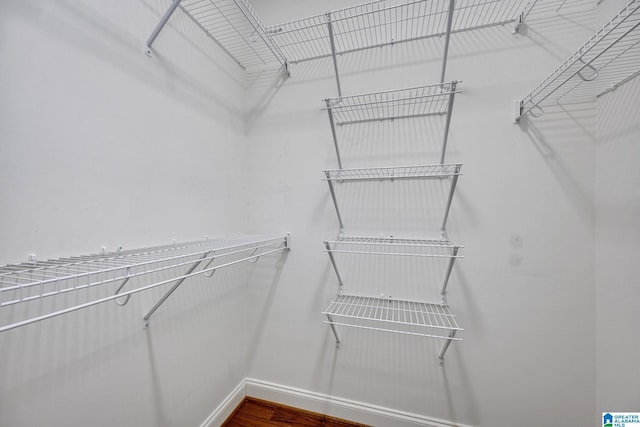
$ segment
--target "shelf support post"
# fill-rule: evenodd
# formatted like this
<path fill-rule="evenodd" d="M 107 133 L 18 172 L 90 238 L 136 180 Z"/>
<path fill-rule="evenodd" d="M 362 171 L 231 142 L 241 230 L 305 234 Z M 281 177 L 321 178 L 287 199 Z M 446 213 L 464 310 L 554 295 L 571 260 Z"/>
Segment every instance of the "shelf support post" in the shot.
<path fill-rule="evenodd" d="M 447 18 L 447 26 L 445 38 L 445 43 L 440 83 L 444 85 L 448 55 L 450 39 L 454 9 L 455 9 L 455 0 L 449 0 L 449 6 Z"/>
<path fill-rule="evenodd" d="M 147 56 L 151 56 L 151 48 L 153 44 L 157 37 L 173 14 L 180 4 L 182 0 L 173 0 L 173 1 L 169 8 L 165 13 L 147 41 L 145 47 L 145 53 Z"/>
<path fill-rule="evenodd" d="M 439 355 L 439 365 L 442 366 L 444 365 L 444 358 L 445 354 L 454 338 L 456 333 L 456 330 L 451 330 L 449 334 L 449 338 L 446 341 Z"/>
<path fill-rule="evenodd" d="M 460 165 L 458 165 L 453 176 L 452 182 L 447 202 L 443 222 L 441 228 L 441 236 L 443 239 L 446 238 L 446 225 L 448 218 L 453 197 L 454 192 L 456 187 L 460 169 Z"/>
<path fill-rule="evenodd" d="M 339 349 L 341 345 L 341 341 L 338 334 L 334 324 L 333 321 L 332 317 L 328 314 L 327 315 L 328 322 L 334 335 L 336 342 L 336 348 L 338 348 Z"/>
<path fill-rule="evenodd" d="M 344 234 L 343 233 L 344 226 L 342 218 L 339 210 L 338 203 L 336 197 L 332 179 L 331 180 L 329 172 L 325 172 L 330 191 L 336 212 L 338 218 L 340 229 L 340 235 Z"/>
<path fill-rule="evenodd" d="M 179 279 L 151 309 L 143 318 L 144 322 L 144 327 L 147 328 L 149 327 L 149 319 L 153 314 L 171 295 L 195 270 L 207 257 L 210 251 L 207 251 L 191 266 L 183 276 L 183 277 Z"/>
<path fill-rule="evenodd" d="M 333 62 L 334 67 L 337 86 L 339 96 L 342 97 L 341 86 L 340 84 L 339 73 L 337 62 L 335 43 L 334 38 L 333 27 L 331 17 L 331 13 L 327 11 L 326 15 L 327 19 L 328 31 Z"/>
<path fill-rule="evenodd" d="M 335 258 L 331 249 L 330 245 L 328 241 L 325 241 L 324 243 L 334 269 L 339 283 L 339 294 L 343 294 L 343 282 L 336 263 Z"/>
<path fill-rule="evenodd" d="M 448 106 L 447 111 L 447 115 L 445 125 L 443 143 L 440 160 L 440 164 L 444 164 L 449 132 L 454 102 L 455 93 L 457 85 L 457 81 L 453 81 L 450 85 L 450 92 Z"/>
<path fill-rule="evenodd" d="M 455 246 L 453 250 L 452 256 L 449 262 L 447 270 L 445 276 L 441 292 L 442 299 L 442 303 L 444 304 L 448 303 L 446 298 L 448 282 L 459 250 L 459 247 Z"/>
<path fill-rule="evenodd" d="M 325 101 L 327 108 L 329 119 L 333 140 L 336 153 L 339 167 L 341 169 L 343 168 L 340 153 L 337 139 L 337 135 L 335 125 L 332 109 L 330 105 L 330 100 L 327 98 Z"/>

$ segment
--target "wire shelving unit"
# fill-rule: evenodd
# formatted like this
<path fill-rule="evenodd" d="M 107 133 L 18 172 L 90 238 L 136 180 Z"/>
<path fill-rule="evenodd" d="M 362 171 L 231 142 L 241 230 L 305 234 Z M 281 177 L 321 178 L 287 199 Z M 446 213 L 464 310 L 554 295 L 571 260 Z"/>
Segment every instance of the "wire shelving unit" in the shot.
<path fill-rule="evenodd" d="M 146 55 L 151 55 L 153 43 L 172 15 L 178 8 L 184 13 L 216 44 L 244 70 L 269 64 L 278 63 L 285 71 L 287 67 L 287 61 L 281 50 L 267 35 L 264 25 L 250 3 L 246 0 L 173 0 L 169 8 L 147 41 L 146 46 Z"/>
<path fill-rule="evenodd" d="M 439 356 L 440 364 L 444 364 L 444 356 L 452 341 L 457 341 L 461 340 L 455 337 L 456 333 L 463 330 L 458 324 L 447 304 L 437 304 L 414 301 L 400 300 L 342 294 L 335 297 L 323 314 L 327 316 L 327 322 L 331 327 L 339 347 L 340 340 L 336 330 L 336 326 L 343 326 L 398 333 L 442 339 L 446 340 Z"/>
<path fill-rule="evenodd" d="M 614 90 L 640 74 L 640 0 L 632 0 L 608 22 L 527 95 L 521 100 L 515 101 L 515 123 L 528 114 L 538 118 L 544 114 L 543 106 L 556 103 L 592 100 Z"/>
<path fill-rule="evenodd" d="M 444 162 L 453 105 L 456 93 L 461 93 L 457 89 L 458 81 L 453 81 L 448 83 L 370 93 L 346 97 L 328 98 L 324 100 L 326 110 L 327 110 L 339 167 L 342 168 L 342 161 L 339 148 L 336 126 L 387 120 L 423 117 L 428 116 L 443 116 L 445 120 L 443 140 L 440 161 Z"/>
<path fill-rule="evenodd" d="M 450 34 L 498 25 L 513 23 L 516 32 L 538 0 L 410 0 L 398 1 L 378 0 L 268 27 L 266 31 L 270 38 L 274 40 L 291 63 L 295 63 L 329 57 L 333 58 L 335 72 L 339 95 L 342 95 L 336 56 L 373 48 L 434 37 L 445 37 L 445 46 L 441 76 L 441 82 L 444 82 Z"/>
<path fill-rule="evenodd" d="M 56 308 L 43 314 L 0 326 L 0 333 L 12 329 L 110 301 L 114 301 L 120 305 L 126 305 L 133 294 L 173 283 L 171 287 L 144 317 L 145 326 L 149 326 L 149 320 L 152 315 L 187 278 L 199 275 L 212 276 L 216 270 L 246 261 L 255 262 L 260 256 L 290 250 L 290 235 L 276 236 L 239 236 L 136 249 L 41 261 L 32 261 L 0 267 L 0 310 L 7 307 L 74 293 L 79 295 L 63 308 Z M 89 299 L 81 303 L 77 303 L 81 293 L 91 288 L 106 288 L 113 290 L 112 294 Z M 171 277 L 158 281 L 142 280 L 162 271 Z"/>
<path fill-rule="evenodd" d="M 461 174 L 462 163 L 449 164 L 425 165 L 415 166 L 393 167 L 365 168 L 347 169 L 324 170 L 340 226 L 340 234 L 342 235 L 344 231 L 344 224 L 337 199 L 334 182 L 345 183 L 359 181 L 371 181 L 417 179 L 451 179 L 451 183 L 446 203 L 445 211 L 441 229 L 441 235 L 444 239 L 446 235 L 446 224 L 457 183 L 458 178 Z"/>

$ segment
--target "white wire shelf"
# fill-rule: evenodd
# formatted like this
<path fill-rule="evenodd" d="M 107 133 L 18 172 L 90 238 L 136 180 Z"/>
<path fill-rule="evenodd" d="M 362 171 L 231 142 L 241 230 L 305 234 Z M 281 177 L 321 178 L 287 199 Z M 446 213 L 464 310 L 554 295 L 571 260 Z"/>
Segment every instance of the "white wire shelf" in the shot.
<path fill-rule="evenodd" d="M 290 249 L 290 236 L 240 236 L 207 240 L 82 256 L 30 262 L 0 267 L 0 308 L 84 290 L 89 288 L 120 285 L 112 295 L 92 300 L 0 327 L 1 332 L 116 299 L 119 305 L 125 305 L 132 294 L 175 282 L 172 288 L 144 318 L 147 322 L 150 316 L 185 279 L 201 274 L 209 277 L 218 269 L 246 261 L 254 261 L 261 256 Z M 132 285 L 137 277 L 147 276 L 163 271 L 173 277 L 157 282 Z M 180 268 L 185 268 L 186 272 L 174 272 Z"/>
<path fill-rule="evenodd" d="M 411 179 L 427 179 L 452 177 L 461 175 L 461 171 L 462 164 L 456 163 L 454 164 L 420 165 L 416 166 L 387 167 L 342 169 L 326 170 L 324 172 L 328 181 L 349 181 Z"/>
<path fill-rule="evenodd" d="M 613 90 L 640 74 L 640 0 L 632 0 L 618 13 L 527 95 L 516 103 L 515 122 L 528 113 L 537 118 L 544 114 L 543 107 L 549 104 L 590 100 Z"/>
<path fill-rule="evenodd" d="M 433 240 L 379 237 L 370 237 L 340 236 L 332 240 L 325 241 L 326 251 L 332 253 L 363 254 L 401 256 L 445 258 L 463 258 L 458 253 L 463 246 L 455 244 L 447 240 Z"/>
<path fill-rule="evenodd" d="M 276 62 L 285 67 L 287 62 L 285 57 L 277 45 L 266 34 L 265 27 L 251 5 L 247 0 L 173 0 L 170 8 L 147 42 L 147 54 L 151 54 L 151 46 L 162 29 L 176 8 L 180 8 L 199 28 L 243 69 L 262 67 Z"/>
<path fill-rule="evenodd" d="M 452 100 L 455 94 L 461 91 L 456 91 L 457 81 L 448 83 L 371 93 L 334 98 L 324 100 L 327 109 L 332 114 L 335 124 L 342 125 L 374 121 L 442 115 L 448 115 L 452 107 Z"/>
<path fill-rule="evenodd" d="M 307 61 L 332 56 L 332 43 L 337 55 L 405 42 L 447 35 L 450 0 L 387 1 L 380 0 L 267 27 L 266 31 L 270 38 L 276 42 L 291 63 Z M 492 26 L 523 21 L 536 1 L 530 0 L 457 0 L 451 23 L 451 33 L 460 32 Z"/>
<path fill-rule="evenodd" d="M 338 295 L 330 304 L 323 314 L 327 316 L 327 323 L 333 326 L 338 325 L 366 329 L 444 339 L 451 341 L 461 341 L 461 339 L 454 337 L 455 333 L 463 330 L 458 324 L 448 305 L 422 302 L 350 295 Z"/>

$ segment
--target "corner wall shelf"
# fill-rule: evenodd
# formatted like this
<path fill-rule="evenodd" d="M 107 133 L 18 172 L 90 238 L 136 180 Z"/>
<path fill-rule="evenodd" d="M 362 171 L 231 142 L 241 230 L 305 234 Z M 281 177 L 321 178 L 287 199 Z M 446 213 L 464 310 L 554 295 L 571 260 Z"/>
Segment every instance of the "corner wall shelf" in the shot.
<path fill-rule="evenodd" d="M 625 7 L 600 29 L 585 43 L 527 95 L 521 100 L 516 101 L 514 119 L 517 124 L 527 113 L 538 118 L 544 114 L 542 107 L 545 103 L 560 103 L 561 101 L 594 99 L 617 88 L 640 74 L 640 0 L 632 0 Z"/>
<path fill-rule="evenodd" d="M 278 45 L 291 63 L 295 63 L 329 57 L 333 58 L 338 94 L 342 95 L 336 56 L 368 49 L 434 37 L 445 36 L 445 44 L 440 82 L 444 82 L 450 34 L 498 25 L 514 23 L 514 31 L 518 30 L 535 4 L 537 0 L 439 0 L 390 1 L 379 0 L 321 14 L 272 26 L 266 28 L 267 35 Z"/>
<path fill-rule="evenodd" d="M 377 121 L 430 116 L 445 116 L 444 133 L 440 161 L 444 161 L 455 94 L 461 92 L 456 90 L 458 81 L 453 81 L 445 84 L 434 84 L 425 86 L 394 90 L 370 93 L 346 97 L 328 98 L 324 100 L 328 115 L 339 167 L 342 168 L 342 163 L 336 130 L 336 126 Z"/>
<path fill-rule="evenodd" d="M 177 8 L 181 9 L 202 31 L 244 70 L 277 62 L 283 69 L 287 69 L 287 60 L 277 45 L 267 36 L 265 27 L 250 3 L 246 0 L 173 0 L 169 8 L 147 41 L 144 52 L 151 57 L 152 46 L 161 31 Z"/>
<path fill-rule="evenodd" d="M 92 298 L 80 304 L 76 301 L 61 309 L 53 309 L 45 314 L 0 326 L 2 332 L 113 300 L 120 305 L 125 305 L 133 294 L 175 282 L 167 292 L 145 316 L 144 321 L 147 327 L 151 316 L 186 279 L 201 274 L 210 277 L 218 269 L 247 261 L 255 262 L 260 256 L 290 250 L 290 235 L 274 236 L 239 236 L 144 248 L 43 261 L 34 261 L 0 267 L 0 308 L 86 290 L 91 288 L 119 285 L 113 294 L 102 297 Z M 146 277 L 159 272 L 165 272 L 171 278 L 131 287 L 136 277 Z M 185 272 L 170 272 L 177 268 L 186 268 Z M 131 289 L 122 291 L 127 284 Z"/>
<path fill-rule="evenodd" d="M 444 363 L 444 356 L 452 341 L 457 341 L 461 340 L 455 337 L 456 332 L 463 330 L 458 324 L 448 305 L 360 296 L 346 295 L 337 295 L 323 314 L 327 316 L 327 322 L 331 327 L 339 347 L 341 342 L 337 333 L 335 326 L 343 326 L 443 339 L 446 340 L 439 356 L 440 364 Z"/>

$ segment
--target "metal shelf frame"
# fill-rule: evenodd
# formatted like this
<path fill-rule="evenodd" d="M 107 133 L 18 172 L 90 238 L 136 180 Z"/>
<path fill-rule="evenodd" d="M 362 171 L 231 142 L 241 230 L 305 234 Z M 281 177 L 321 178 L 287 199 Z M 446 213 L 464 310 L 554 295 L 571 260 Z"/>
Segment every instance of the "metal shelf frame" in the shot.
<path fill-rule="evenodd" d="M 443 60 L 441 72 L 441 84 L 445 78 L 450 36 L 453 33 L 468 31 L 497 25 L 514 24 L 514 32 L 518 30 L 538 0 L 406 0 L 396 1 L 378 0 L 268 27 L 265 32 L 280 48 L 291 64 L 328 57 L 332 57 L 339 96 L 342 96 L 338 66 L 337 56 L 368 49 L 435 37 L 445 37 Z"/>
<path fill-rule="evenodd" d="M 611 91 L 640 75 L 640 0 L 632 0 L 578 49 L 527 95 L 515 103 L 514 122 L 519 123 L 521 118 L 528 114 L 540 118 L 544 113 L 542 106 L 547 102 L 559 103 L 570 98 L 586 97 L 594 99 Z"/>
<path fill-rule="evenodd" d="M 2 332 L 110 301 L 114 301 L 122 306 L 127 304 L 132 294 L 174 283 L 171 287 L 143 318 L 145 327 L 149 326 L 150 317 L 187 278 L 202 274 L 210 278 L 218 269 L 248 261 L 255 263 L 260 256 L 291 250 L 290 234 L 278 236 L 241 236 L 206 240 L 74 257 L 7 265 L 0 267 L 0 309 L 6 307 L 75 292 L 93 287 L 119 284 L 114 294 L 9 324 L 0 326 Z M 178 272 L 170 278 L 122 291 L 131 279 L 178 268 L 186 268 L 184 273 Z"/>
<path fill-rule="evenodd" d="M 325 247 L 337 277 L 339 285 L 339 295 L 343 294 L 344 284 L 334 254 L 355 254 L 389 256 L 402 256 L 432 258 L 448 258 L 449 262 L 442 285 L 440 294 L 442 298 L 441 303 L 446 304 L 447 285 L 456 259 L 463 257 L 458 253 L 463 246 L 444 240 L 405 239 L 344 236 L 339 236 L 335 239 L 324 241 Z"/>
<path fill-rule="evenodd" d="M 342 344 L 335 326 L 343 326 L 443 339 L 445 342 L 439 355 L 440 364 L 444 364 L 444 356 L 451 342 L 461 340 L 455 337 L 456 333 L 463 330 L 458 324 L 448 305 L 361 296 L 347 295 L 338 295 L 323 313 L 328 319 L 324 322 L 329 324 L 335 337 L 338 348 Z"/>
<path fill-rule="evenodd" d="M 277 45 L 267 35 L 264 25 L 250 3 L 246 0 L 173 0 L 167 11 L 162 18 L 147 41 L 144 52 L 151 57 L 153 43 L 173 14 L 178 8 L 183 12 L 216 44 L 244 70 L 277 62 L 286 71 L 288 66 L 287 60 Z"/>
<path fill-rule="evenodd" d="M 440 163 L 444 163 L 453 106 L 456 93 L 461 93 L 457 89 L 458 81 L 453 81 L 448 83 L 369 93 L 346 97 L 328 98 L 324 100 L 329 119 L 335 149 L 338 161 L 339 167 L 343 168 L 339 147 L 336 129 L 337 126 L 378 121 L 431 116 L 445 116 L 445 122 Z"/>
<path fill-rule="evenodd" d="M 366 168 L 326 170 L 324 170 L 340 226 L 340 236 L 344 231 L 344 225 L 337 200 L 336 194 L 334 186 L 334 181 L 341 183 L 377 180 L 375 181 L 390 180 L 417 179 L 450 179 L 452 180 L 446 204 L 444 216 L 441 228 L 441 235 L 443 239 L 446 237 L 446 225 L 458 178 L 461 174 L 462 163 L 449 164 L 425 165 L 416 166 L 394 167 Z"/>

